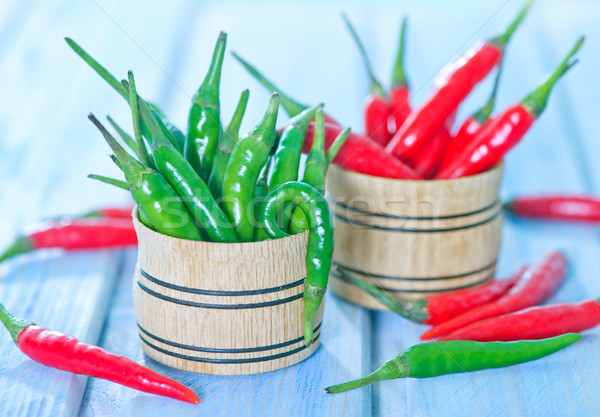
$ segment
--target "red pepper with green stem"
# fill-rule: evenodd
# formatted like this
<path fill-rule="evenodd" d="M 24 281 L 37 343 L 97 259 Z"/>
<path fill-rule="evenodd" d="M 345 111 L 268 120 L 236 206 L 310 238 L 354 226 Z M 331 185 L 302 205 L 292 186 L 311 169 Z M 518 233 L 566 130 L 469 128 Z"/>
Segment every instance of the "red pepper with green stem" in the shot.
<path fill-rule="evenodd" d="M 363 65 L 367 72 L 370 83 L 370 92 L 365 101 L 364 110 L 365 135 L 372 140 L 380 145 L 384 146 L 390 141 L 391 137 L 388 127 L 391 111 L 384 89 L 379 81 L 375 77 L 369 61 L 367 55 L 365 48 L 361 41 L 355 29 L 345 14 L 341 15 L 359 51 Z"/>
<path fill-rule="evenodd" d="M 402 21 L 400 33 L 400 38 L 395 63 L 393 68 L 391 88 L 389 95 L 389 104 L 391 113 L 395 126 L 394 132 L 400 129 L 412 111 L 409 99 L 409 87 L 404 68 L 404 57 L 407 23 L 408 19 L 405 17 Z M 384 146 L 388 145 L 385 142 Z"/>
<path fill-rule="evenodd" d="M 333 160 L 333 163 L 344 168 L 352 171 L 374 176 L 401 179 L 423 179 L 420 175 L 410 167 L 386 152 L 383 147 L 363 136 L 350 131 L 345 143 L 341 147 Z M 344 129 L 338 125 L 325 123 L 325 149 L 328 150 L 334 140 Z M 308 153 L 312 146 L 314 134 L 314 122 L 310 122 L 303 148 L 303 152 Z"/>
<path fill-rule="evenodd" d="M 482 130 L 466 149 L 456 156 L 452 163 L 436 175 L 435 179 L 449 179 L 478 174 L 491 168 L 501 161 L 504 157 L 522 138 L 546 107 L 552 89 L 558 80 L 572 67 L 576 64 L 577 60 L 571 60 L 583 43 L 585 37 L 581 37 L 564 59 L 550 76 L 536 89 L 529 94 L 519 103 L 512 105 L 501 113 Z"/>
<path fill-rule="evenodd" d="M 463 313 L 496 300 L 501 297 L 514 286 L 525 272 L 526 268 L 521 268 L 512 276 L 503 280 L 492 279 L 479 286 L 429 296 L 410 301 L 402 302 L 394 298 L 385 291 L 345 269 L 338 267 L 342 279 L 346 280 L 370 295 L 381 304 L 397 314 L 413 322 L 434 325 L 444 322 Z"/>
<path fill-rule="evenodd" d="M 29 321 L 16 318 L 6 310 L 4 306 L 0 303 L 0 319 L 11 335 L 14 341 L 22 352 L 31 359 L 46 366 L 81 375 L 86 375 L 111 381 L 140 391 L 176 399 L 194 404 L 199 404 L 199 399 L 196 394 L 181 384 L 136 363 L 125 357 L 110 353 L 99 347 L 84 342 L 70 335 L 40 327 Z"/>
<path fill-rule="evenodd" d="M 0 255 L 0 262 L 19 254 L 25 253 L 40 249 L 57 248 L 67 250 L 78 250 L 123 247 L 137 245 L 137 236 L 131 220 L 122 219 L 64 219 L 44 222 L 32 228 L 23 235 L 17 238 L 13 244 Z M 128 215 L 131 217 L 131 210 Z"/>
<path fill-rule="evenodd" d="M 553 294 L 562 282 L 566 273 L 567 262 L 563 254 L 559 252 L 552 252 L 527 270 L 516 285 L 506 294 L 498 300 L 469 311 L 450 320 L 435 326 L 421 335 L 421 339 L 430 339 L 446 335 L 470 324 L 486 319 L 521 310 L 538 304 Z"/>
<path fill-rule="evenodd" d="M 600 223 L 600 199 L 592 197 L 571 195 L 546 195 L 548 196 L 526 197 L 522 197 L 516 198 L 508 202 L 503 205 L 504 209 L 516 216 L 521 217 L 554 220 L 559 220 L 574 221 L 592 223 Z"/>
<path fill-rule="evenodd" d="M 507 43 L 529 10 L 532 2 L 528 2 L 504 33 L 488 40 L 478 44 L 461 58 L 445 67 L 436 81 L 436 89 L 432 96 L 417 110 L 413 111 L 401 128 L 395 134 L 385 150 L 403 161 L 409 161 L 413 159 L 421 148 L 427 144 L 434 134 L 457 109 L 460 104 L 469 94 L 475 86 L 487 76 L 500 61 Z"/>
<path fill-rule="evenodd" d="M 524 310 L 477 322 L 446 335 L 441 340 L 504 341 L 542 339 L 568 333 L 579 332 L 597 326 L 600 322 L 600 299 L 595 299 L 573 304 L 563 304 L 532 307 Z"/>

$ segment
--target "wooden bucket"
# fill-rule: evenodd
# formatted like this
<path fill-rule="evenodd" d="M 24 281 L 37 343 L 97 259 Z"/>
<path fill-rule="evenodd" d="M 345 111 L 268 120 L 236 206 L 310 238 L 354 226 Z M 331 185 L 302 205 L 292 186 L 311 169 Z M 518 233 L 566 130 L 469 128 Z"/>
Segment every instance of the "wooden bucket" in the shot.
<path fill-rule="evenodd" d="M 188 371 L 210 374 L 229 375 L 251 374 L 277 370 L 297 363 L 309 357 L 318 348 L 323 308 L 319 311 L 315 319 L 315 341 L 309 348 L 305 346 L 303 336 L 303 286 L 306 275 L 305 261 L 308 232 L 281 239 L 258 242 L 229 244 L 192 241 L 170 237 L 154 231 L 139 223 L 137 208 L 133 216 L 139 243 L 139 250 L 133 286 L 134 307 L 142 348 L 147 355 L 164 364 Z"/>
<path fill-rule="evenodd" d="M 413 299 L 449 290 L 466 288 L 480 284 L 494 275 L 501 237 L 502 210 L 498 196 L 504 164 L 500 163 L 490 170 L 481 174 L 452 180 L 398 180 L 375 177 L 345 170 L 334 165 L 330 167 L 327 178 L 327 195 L 335 227 L 335 247 L 330 287 L 336 294 L 349 301 L 372 308 L 383 309 L 374 299 L 344 280 L 335 270 L 335 266 L 347 268 L 401 300 Z"/>

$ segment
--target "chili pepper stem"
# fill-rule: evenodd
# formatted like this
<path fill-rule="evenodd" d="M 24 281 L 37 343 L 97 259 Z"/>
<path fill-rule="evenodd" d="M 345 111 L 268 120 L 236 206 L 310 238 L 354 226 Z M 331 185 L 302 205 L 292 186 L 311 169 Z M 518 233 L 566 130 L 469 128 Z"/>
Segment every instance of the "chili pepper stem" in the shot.
<path fill-rule="evenodd" d="M 525 18 L 534 2 L 533 0 L 529 0 L 521 9 L 515 19 L 510 23 L 505 32 L 489 40 L 489 42 L 494 44 L 498 46 L 503 49 L 509 41 L 512 36 L 516 30 Z"/>
<path fill-rule="evenodd" d="M 383 87 L 379 81 L 375 77 L 369 60 L 364 46 L 360 39 L 356 30 L 345 13 L 342 13 L 341 16 L 351 35 L 357 47 L 358 47 L 362 62 L 366 70 L 371 83 L 370 92 L 373 96 L 384 98 L 386 97 L 385 91 Z"/>
<path fill-rule="evenodd" d="M 125 181 L 104 176 L 95 174 L 88 174 L 88 178 L 96 180 L 122 189 L 128 191 L 130 190 L 128 183 Z"/>
<path fill-rule="evenodd" d="M 282 92 L 282 90 L 275 85 L 253 66 L 236 53 L 232 52 L 233 57 L 261 84 L 271 92 L 279 92 L 280 100 L 281 105 L 288 115 L 292 117 L 300 113 L 304 110 L 309 107 L 294 100 L 286 94 Z"/>
<path fill-rule="evenodd" d="M 314 319 L 325 295 L 326 289 L 308 283 L 305 283 L 304 296 L 304 337 L 306 346 L 310 346 L 313 341 Z"/>
<path fill-rule="evenodd" d="M 14 317 L 11 313 L 8 312 L 2 303 L 0 303 L 0 319 L 6 328 L 10 333 L 16 345 L 18 340 L 18 335 L 28 326 L 33 324 L 32 322 Z"/>
<path fill-rule="evenodd" d="M 366 376 L 353 381 L 337 385 L 331 386 L 325 389 L 326 393 L 338 393 L 358 388 L 380 381 L 399 378 L 408 377 L 410 373 L 410 369 L 403 354 L 401 354 L 386 362 L 378 369 L 374 372 Z"/>
<path fill-rule="evenodd" d="M 483 125 L 488 119 L 492 113 L 494 108 L 501 75 L 502 74 L 503 58 L 501 58 L 497 71 L 492 91 L 490 96 L 487 101 L 485 105 L 475 112 L 472 116 L 475 121 L 481 125 Z"/>
<path fill-rule="evenodd" d="M 403 86 L 408 87 L 408 83 L 404 69 L 404 56 L 408 18 L 405 16 L 402 20 L 400 34 L 399 44 L 396 57 L 395 63 L 393 68 L 392 77 L 392 88 L 397 87 Z"/>
<path fill-rule="evenodd" d="M 577 60 L 569 61 L 577 52 L 581 47 L 584 41 L 585 37 L 581 36 L 563 60 L 558 66 L 539 87 L 525 97 L 521 102 L 531 113 L 533 115 L 537 117 L 542 113 L 546 106 L 552 89 L 555 84 L 566 72 L 578 62 Z"/>
<path fill-rule="evenodd" d="M 336 137 L 331 144 L 326 153 L 326 163 L 327 167 L 333 162 L 342 146 L 344 145 L 350 134 L 351 130 L 349 127 L 341 131 Z"/>
<path fill-rule="evenodd" d="M 29 252 L 33 250 L 33 245 L 31 240 L 25 236 L 21 236 L 16 239 L 4 252 L 0 254 L 0 262 L 10 258 L 16 255 Z"/>

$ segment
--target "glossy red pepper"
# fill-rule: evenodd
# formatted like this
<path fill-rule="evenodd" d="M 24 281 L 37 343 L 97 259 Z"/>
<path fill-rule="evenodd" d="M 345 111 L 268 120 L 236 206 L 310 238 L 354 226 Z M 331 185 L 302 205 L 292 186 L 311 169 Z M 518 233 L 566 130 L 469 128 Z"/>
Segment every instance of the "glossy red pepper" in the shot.
<path fill-rule="evenodd" d="M 547 195 L 549 196 L 526 197 L 520 197 L 508 202 L 503 205 L 506 210 L 519 217 L 559 220 L 564 220 L 596 223 L 600 222 L 600 199 L 592 197 L 569 195 Z"/>
<path fill-rule="evenodd" d="M 437 170 L 446 150 L 451 137 L 448 128 L 444 126 L 437 131 L 427 145 L 421 149 L 415 158 L 415 161 L 409 165 L 424 178 L 431 178 Z"/>
<path fill-rule="evenodd" d="M 0 255 L 0 262 L 18 254 L 46 248 L 58 248 L 68 250 L 108 248 L 137 245 L 137 236 L 131 220 L 119 219 L 65 219 L 44 222 L 28 231 L 17 239 L 5 252 Z"/>
<path fill-rule="evenodd" d="M 70 335 L 40 327 L 28 321 L 16 318 L 7 311 L 4 306 L 0 303 L 0 319 L 11 334 L 14 341 L 22 352 L 33 360 L 46 366 L 73 373 L 104 379 L 138 390 L 195 404 L 199 404 L 199 398 L 189 389 L 177 382 L 159 374 L 124 357 L 110 353 L 99 347 L 84 342 Z"/>
<path fill-rule="evenodd" d="M 597 326 L 600 322 L 600 299 L 595 299 L 573 304 L 563 304 L 532 307 L 527 309 L 474 323 L 445 336 L 440 340 L 506 341 L 543 339 L 573 332 L 579 332 Z"/>
<path fill-rule="evenodd" d="M 409 99 L 410 91 L 404 68 L 404 54 L 406 38 L 407 18 L 405 17 L 402 21 L 400 33 L 400 37 L 392 77 L 391 89 L 389 95 L 389 100 L 391 112 L 394 123 L 394 133 L 400 129 L 412 111 Z"/>
<path fill-rule="evenodd" d="M 94 210 L 83 215 L 81 217 L 86 218 L 93 217 L 91 218 L 99 217 L 103 218 L 124 219 L 131 219 L 132 217 L 133 206 L 128 206 L 126 207 L 104 207 L 97 210 Z"/>
<path fill-rule="evenodd" d="M 346 15 L 342 13 L 342 17 L 359 51 L 363 65 L 367 72 L 370 83 L 370 92 L 365 101 L 364 110 L 365 135 L 373 141 L 384 147 L 388 143 L 392 136 L 389 130 L 388 125 L 391 114 L 391 109 L 387 101 L 385 92 L 380 82 L 376 79 L 367 56 L 366 50 L 359 37 L 356 30 L 351 23 Z"/>
<path fill-rule="evenodd" d="M 502 297 L 495 301 L 471 310 L 450 320 L 435 326 L 421 335 L 421 339 L 430 339 L 446 335 L 473 323 L 486 319 L 521 310 L 538 304 L 550 296 L 562 282 L 566 273 L 567 262 L 563 254 L 559 252 L 552 252 L 527 270 L 515 286 Z"/>
<path fill-rule="evenodd" d="M 365 137 L 351 132 L 336 156 L 333 160 L 333 163 L 349 170 L 369 175 L 381 177 L 401 179 L 422 179 L 422 177 L 407 165 L 385 152 L 384 148 L 376 143 Z M 325 126 L 325 146 L 326 150 L 330 147 L 332 142 L 343 130 L 340 126 L 326 123 Z M 314 130 L 314 122 L 310 122 L 309 126 L 303 146 L 303 152 L 308 153 L 312 145 Z"/>
<path fill-rule="evenodd" d="M 531 4 L 529 1 L 504 33 L 489 40 L 481 42 L 471 49 L 461 58 L 445 67 L 436 81 L 436 89 L 431 97 L 417 110 L 413 111 L 404 124 L 396 133 L 386 148 L 387 152 L 391 153 L 403 161 L 409 161 L 415 157 L 418 152 L 432 137 L 435 133 L 458 107 L 476 85 L 486 77 L 500 61 L 505 47 L 510 38 L 525 16 Z"/>
<path fill-rule="evenodd" d="M 500 114 L 482 130 L 466 149 L 456 156 L 453 162 L 436 174 L 435 179 L 449 179 L 478 174 L 491 168 L 501 161 L 506 154 L 519 142 L 537 118 L 544 110 L 553 87 L 560 77 L 570 69 L 577 61 L 569 61 L 582 45 L 584 39 L 582 36 L 569 53 L 552 74 L 546 79 L 544 83 L 528 95 L 519 103 L 511 106 Z"/>

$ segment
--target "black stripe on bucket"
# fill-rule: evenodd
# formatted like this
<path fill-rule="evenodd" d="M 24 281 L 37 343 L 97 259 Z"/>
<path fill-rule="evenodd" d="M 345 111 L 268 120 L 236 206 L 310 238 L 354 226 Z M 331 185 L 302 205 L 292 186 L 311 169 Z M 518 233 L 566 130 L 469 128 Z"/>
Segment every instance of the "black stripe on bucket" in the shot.
<path fill-rule="evenodd" d="M 267 307 L 273 306 L 290 302 L 297 300 L 303 297 L 303 292 L 289 297 L 258 303 L 236 304 L 221 304 L 201 303 L 170 297 L 159 293 L 145 286 L 138 279 L 137 284 L 142 290 L 150 295 L 168 302 L 193 307 L 209 309 L 249 309 Z"/>
<path fill-rule="evenodd" d="M 283 291 L 289 289 L 302 285 L 304 283 L 305 277 L 299 280 L 291 283 L 280 286 L 256 290 L 236 291 L 218 291 L 198 289 L 176 285 L 158 279 L 149 274 L 140 267 L 138 267 L 141 275 L 149 281 L 157 285 L 167 288 L 187 293 L 214 296 L 248 296 L 266 294 Z"/>
<path fill-rule="evenodd" d="M 297 353 L 307 348 L 304 344 L 298 348 L 289 351 L 267 356 L 254 358 L 228 359 L 204 358 L 181 354 L 169 351 L 152 344 L 141 335 L 139 335 L 140 339 L 150 348 L 164 354 L 181 359 L 197 362 L 227 364 L 241 364 L 263 362 L 283 358 Z M 314 337 L 313 342 L 314 343 L 318 340 L 320 333 Z"/>
<path fill-rule="evenodd" d="M 151 338 L 163 344 L 187 350 L 202 352 L 233 354 L 258 352 L 278 349 L 295 344 L 304 340 L 303 336 L 297 338 L 289 341 L 271 345 L 248 348 L 230 349 L 208 348 L 182 344 L 159 337 L 149 332 L 143 328 L 138 323 L 137 325 L 140 331 Z M 315 336 L 321 327 L 322 323 L 320 323 L 314 328 L 313 332 Z"/>

